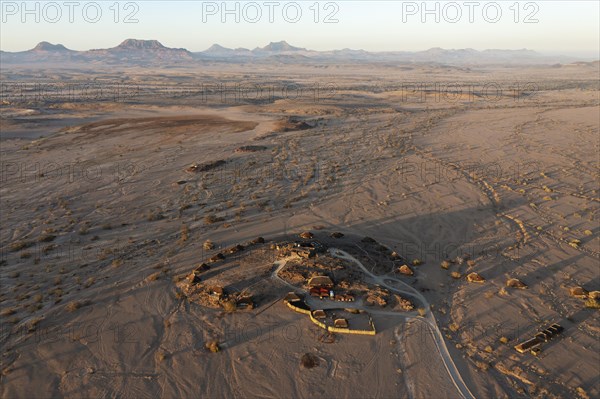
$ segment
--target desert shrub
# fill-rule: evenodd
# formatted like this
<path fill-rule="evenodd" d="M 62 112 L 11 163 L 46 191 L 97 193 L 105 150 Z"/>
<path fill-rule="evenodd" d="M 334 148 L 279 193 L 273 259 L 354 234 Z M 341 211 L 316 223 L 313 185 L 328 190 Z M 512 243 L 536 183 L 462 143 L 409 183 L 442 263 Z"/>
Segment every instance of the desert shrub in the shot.
<path fill-rule="evenodd" d="M 158 279 L 159 279 L 161 273 L 159 272 L 157 272 L 152 274 L 147 277 L 147 281 L 154 281 Z"/>
<path fill-rule="evenodd" d="M 0 311 L 0 316 L 1 316 L 5 317 L 10 316 L 16 313 L 15 309 L 11 308 L 5 308 Z"/>
<path fill-rule="evenodd" d="M 168 357 L 166 353 L 162 351 L 159 351 L 157 354 L 157 358 L 158 362 L 162 362 L 163 361 Z"/>
<path fill-rule="evenodd" d="M 81 307 L 80 303 L 76 301 L 72 301 L 65 306 L 65 308 L 68 312 L 72 312 L 80 308 Z"/>
<path fill-rule="evenodd" d="M 51 234 L 45 234 L 41 236 L 38 239 L 39 242 L 49 242 L 53 241 L 56 237 L 55 235 Z"/>
<path fill-rule="evenodd" d="M 449 329 L 453 332 L 454 332 L 458 331 L 459 327 L 459 325 L 455 323 L 451 323 L 449 326 Z"/>
<path fill-rule="evenodd" d="M 501 338 L 499 339 L 501 343 L 506 344 L 509 342 L 509 338 L 508 338 L 504 336 L 501 336 L 503 337 L 499 337 Z"/>
<path fill-rule="evenodd" d="M 223 221 L 223 218 L 218 217 L 213 214 L 209 214 L 205 216 L 204 221 L 204 222 L 206 225 L 210 225 L 218 222 Z"/>
<path fill-rule="evenodd" d="M 10 250 L 14 252 L 30 247 L 33 244 L 30 242 L 20 240 L 22 241 L 17 241 L 10 244 Z"/>
<path fill-rule="evenodd" d="M 184 223 L 181 227 L 180 238 L 181 242 L 185 242 L 188 240 L 189 236 L 189 229 L 187 225 L 185 224 Z"/>
<path fill-rule="evenodd" d="M 458 272 L 455 271 L 451 273 L 451 277 L 455 279 L 459 279 L 461 278 L 461 274 Z"/>
<path fill-rule="evenodd" d="M 93 277 L 89 277 L 91 278 L 88 278 L 84 284 L 85 287 L 88 288 L 92 285 L 94 284 L 95 280 L 95 278 Z"/>
<path fill-rule="evenodd" d="M 592 298 L 590 298 L 586 300 L 585 303 L 586 308 L 595 309 L 600 309 L 600 302 L 598 299 Z"/>
<path fill-rule="evenodd" d="M 308 368 L 308 369 L 313 368 L 319 365 L 319 359 L 315 355 L 308 353 L 306 353 L 302 356 L 301 361 L 303 367 Z"/>
<path fill-rule="evenodd" d="M 236 302 L 233 300 L 226 300 L 228 301 L 224 301 L 222 305 L 224 310 L 229 313 L 234 312 L 237 308 Z"/>
<path fill-rule="evenodd" d="M 208 239 L 204 242 L 203 247 L 206 250 L 211 250 L 215 248 L 215 244 L 209 239 Z"/>
<path fill-rule="evenodd" d="M 412 262 L 413 265 L 416 266 L 423 264 L 423 261 L 419 259 L 414 259 Z"/>
<path fill-rule="evenodd" d="M 208 341 L 205 346 L 207 350 L 208 350 L 213 353 L 216 353 L 220 351 L 220 347 L 217 341 Z"/>
<path fill-rule="evenodd" d="M 446 269 L 447 270 L 450 266 L 450 262 L 446 260 L 445 260 L 441 262 L 441 267 L 442 269 Z"/>
<path fill-rule="evenodd" d="M 28 332 L 32 332 L 36 330 L 37 326 L 41 320 L 41 318 L 34 318 L 27 324 Z"/>

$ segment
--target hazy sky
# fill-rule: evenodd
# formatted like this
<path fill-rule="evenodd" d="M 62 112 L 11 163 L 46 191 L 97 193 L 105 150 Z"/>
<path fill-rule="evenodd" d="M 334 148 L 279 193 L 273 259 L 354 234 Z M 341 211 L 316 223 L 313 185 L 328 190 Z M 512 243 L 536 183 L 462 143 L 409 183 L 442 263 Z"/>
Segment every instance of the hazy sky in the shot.
<path fill-rule="evenodd" d="M 526 48 L 548 53 L 558 53 L 600 58 L 600 2 L 595 0 L 585 1 L 429 1 L 425 2 L 385 1 L 254 1 L 223 2 L 181 1 L 73 1 L 35 2 L 9 1 L 1 0 L 2 20 L 0 31 L 0 49 L 7 51 L 19 51 L 31 48 L 41 41 L 63 44 L 69 48 L 79 50 L 113 47 L 126 38 L 155 39 L 170 47 L 183 47 L 193 51 L 201 51 L 216 43 L 229 47 L 253 48 L 284 39 L 295 46 L 318 50 L 349 48 L 377 51 L 398 50 L 424 50 L 432 47 L 485 49 L 490 48 L 515 49 Z"/>

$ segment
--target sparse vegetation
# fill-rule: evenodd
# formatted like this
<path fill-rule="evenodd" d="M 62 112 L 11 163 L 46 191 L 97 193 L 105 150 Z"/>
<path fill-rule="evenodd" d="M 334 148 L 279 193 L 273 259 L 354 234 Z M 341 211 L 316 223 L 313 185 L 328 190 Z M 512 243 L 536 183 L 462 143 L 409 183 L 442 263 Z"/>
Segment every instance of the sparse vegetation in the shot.
<path fill-rule="evenodd" d="M 229 313 L 235 312 L 237 308 L 236 302 L 232 299 L 229 300 L 225 301 L 224 301 L 222 305 L 224 310 Z"/>
<path fill-rule="evenodd" d="M 216 353 L 220 351 L 220 347 L 218 341 L 214 340 L 206 343 L 205 348 L 209 351 L 213 353 Z"/>
<path fill-rule="evenodd" d="M 9 247 L 11 251 L 15 252 L 29 247 L 34 244 L 32 242 L 26 241 L 20 240 L 22 241 L 18 241 L 11 243 Z"/>
<path fill-rule="evenodd" d="M 301 363 L 304 368 L 310 369 L 318 366 L 319 364 L 319 358 L 314 355 L 310 353 L 305 353 L 302 357 L 301 359 Z"/>
<path fill-rule="evenodd" d="M 600 300 L 599 300 L 595 298 L 588 298 L 585 302 L 585 306 L 586 308 L 595 309 L 600 309 Z"/>

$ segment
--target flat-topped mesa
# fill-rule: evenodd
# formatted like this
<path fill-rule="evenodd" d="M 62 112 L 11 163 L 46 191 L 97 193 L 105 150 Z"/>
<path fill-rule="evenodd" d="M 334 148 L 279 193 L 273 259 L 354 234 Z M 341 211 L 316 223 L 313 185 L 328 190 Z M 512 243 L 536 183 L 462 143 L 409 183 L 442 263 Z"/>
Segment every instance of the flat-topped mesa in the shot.
<path fill-rule="evenodd" d="M 117 48 L 127 50 L 134 50 L 132 49 L 141 50 L 149 50 L 168 49 L 157 40 L 147 40 L 131 39 L 127 39 L 117 46 Z"/>

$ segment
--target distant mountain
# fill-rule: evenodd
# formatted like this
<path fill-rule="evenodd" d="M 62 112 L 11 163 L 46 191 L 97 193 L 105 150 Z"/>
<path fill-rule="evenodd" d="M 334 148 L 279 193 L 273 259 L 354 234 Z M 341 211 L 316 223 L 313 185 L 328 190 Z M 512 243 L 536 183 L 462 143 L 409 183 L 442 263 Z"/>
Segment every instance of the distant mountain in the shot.
<path fill-rule="evenodd" d="M 0 52 L 0 60 L 4 63 L 25 63 L 48 62 L 70 62 L 78 60 L 78 52 L 67 48 L 61 44 L 52 44 L 43 40 L 32 49 L 20 52 Z"/>
<path fill-rule="evenodd" d="M 306 49 L 292 46 L 285 41 L 281 41 L 277 42 L 272 42 L 265 46 L 266 47 L 258 48 L 254 49 L 253 52 L 257 53 L 264 52 L 287 52 L 306 51 Z"/>
<path fill-rule="evenodd" d="M 8 52 L 0 51 L 0 62 L 9 64 L 56 63 L 62 65 L 66 63 L 84 63 L 92 65 L 104 64 L 115 65 L 163 65 L 211 62 L 251 62 L 274 63 L 334 63 L 338 62 L 357 63 L 387 63 L 391 65 L 397 64 L 430 63 L 441 65 L 468 66 L 475 65 L 517 65 L 534 64 L 547 65 L 568 64 L 577 61 L 586 61 L 574 57 L 556 56 L 545 56 L 529 49 L 509 50 L 490 49 L 481 51 L 473 49 L 445 49 L 437 47 L 418 52 L 398 51 L 376 52 L 348 49 L 325 51 L 317 51 L 293 46 L 285 41 L 272 42 L 263 47 L 258 47 L 252 50 L 241 48 L 232 49 L 216 44 L 204 51 L 194 53 L 182 48 L 168 48 L 156 40 L 127 39 L 115 47 L 85 51 L 73 51 L 60 44 L 41 42 L 30 50 L 19 52 Z"/>
<path fill-rule="evenodd" d="M 132 62 L 132 63 L 153 61 L 154 62 L 164 62 L 175 63 L 193 59 L 192 53 L 185 49 L 181 48 L 172 48 L 166 47 L 156 40 L 147 40 L 127 39 L 115 47 L 107 49 L 96 49 L 85 52 L 85 57 L 96 61 L 100 61 L 104 60 L 113 63 Z"/>
<path fill-rule="evenodd" d="M 39 43 L 33 48 L 34 49 L 28 51 L 34 51 L 39 52 L 43 51 L 48 52 L 70 52 L 74 51 L 72 50 L 67 49 L 64 45 L 60 44 L 52 44 L 48 42 L 44 41 L 43 41 Z"/>
<path fill-rule="evenodd" d="M 253 56 L 252 52 L 248 49 L 242 48 L 232 49 L 221 46 L 217 44 L 213 44 L 210 48 L 202 52 L 195 54 L 201 58 L 202 56 L 215 57 L 221 58 L 224 57 L 248 57 Z"/>
<path fill-rule="evenodd" d="M 148 40 L 126 39 L 114 49 L 125 50 L 147 50 L 158 51 L 167 50 L 169 49 L 156 40 Z"/>

